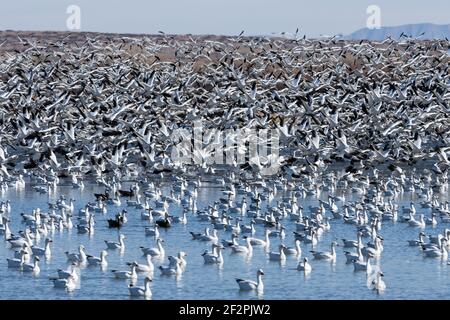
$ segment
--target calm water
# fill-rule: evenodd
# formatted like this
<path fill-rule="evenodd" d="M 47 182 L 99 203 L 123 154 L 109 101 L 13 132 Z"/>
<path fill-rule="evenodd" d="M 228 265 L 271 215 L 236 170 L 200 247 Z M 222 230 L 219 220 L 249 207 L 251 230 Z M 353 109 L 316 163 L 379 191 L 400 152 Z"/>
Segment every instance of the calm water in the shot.
<path fill-rule="evenodd" d="M 438 259 L 424 258 L 418 247 L 408 247 L 406 240 L 418 238 L 419 229 L 411 228 L 407 224 L 384 221 L 380 233 L 384 238 L 384 250 L 378 263 L 385 275 L 386 290 L 381 296 L 368 289 L 365 272 L 354 272 L 352 264 L 346 265 L 343 247 L 337 247 L 337 259 L 335 265 L 329 262 L 313 260 L 309 251 L 312 247 L 302 244 L 302 256 L 309 256 L 313 270 L 306 278 L 302 272 L 296 271 L 297 259 L 289 255 L 285 264 L 269 261 L 262 248 L 255 246 L 252 258 L 231 254 L 230 248 L 224 251 L 224 263 L 222 267 L 204 264 L 201 254 L 205 249 L 211 250 L 210 244 L 191 240 L 190 231 L 200 232 L 211 223 L 200 221 L 190 213 L 187 225 L 175 225 L 167 231 L 161 229 L 161 236 L 165 241 L 166 257 L 162 262 L 154 259 L 155 269 L 152 286 L 153 299 L 447 299 L 450 288 L 450 266 Z M 6 258 L 12 256 L 13 252 L 3 240 L 0 246 L 0 299 L 130 299 L 126 281 L 113 279 L 112 269 L 128 270 L 126 262 L 136 260 L 146 262 L 138 246 L 155 246 L 154 238 L 145 236 L 144 227 L 151 224 L 140 219 L 140 210 L 126 207 L 124 198 L 122 208 L 108 206 L 107 215 L 96 214 L 95 234 L 91 236 L 77 234 L 75 226 L 72 231 L 56 232 L 52 235 L 53 241 L 51 260 L 40 263 L 41 273 L 36 277 L 7 267 Z M 108 229 L 106 219 L 113 216 L 120 208 L 128 209 L 128 222 L 120 231 L 126 235 L 126 248 L 122 257 L 118 251 L 109 250 L 107 270 L 101 271 L 99 267 L 88 267 L 81 270 L 80 288 L 70 293 L 55 288 L 49 278 L 57 275 L 56 270 L 68 268 L 65 251 L 76 252 L 79 244 L 84 244 L 89 254 L 97 256 L 106 247 L 103 240 L 117 240 L 117 229 Z M 11 229 L 14 234 L 26 227 L 21 222 L 20 212 L 30 213 L 32 209 L 38 207 L 47 212 L 47 203 L 56 201 L 61 194 L 76 199 L 75 217 L 78 209 L 94 199 L 92 192 L 102 192 L 103 188 L 88 184 L 82 192 L 69 186 L 59 186 L 54 195 L 41 195 L 33 191 L 28 184 L 24 190 L 10 189 L 1 195 L 1 200 L 9 199 L 12 203 L 11 220 Z M 356 227 L 336 220 L 331 222 L 333 228 L 322 236 L 315 250 L 329 250 L 330 242 L 336 238 L 341 245 L 341 238 L 356 239 Z M 167 265 L 167 255 L 174 255 L 181 250 L 188 254 L 186 271 L 180 278 L 161 276 L 156 267 L 161 264 Z M 265 287 L 264 293 L 258 297 L 255 293 L 241 293 L 234 278 L 255 279 L 255 271 L 261 267 L 265 273 L 264 281 Z M 221 196 L 221 188 L 204 186 L 199 189 L 198 210 L 202 208 Z M 287 235 L 284 241 L 288 246 L 293 246 L 293 222 L 285 220 Z M 434 228 L 426 226 L 425 234 L 435 234 L 450 226 L 440 223 Z M 317 205 L 316 197 L 309 197 L 300 201 L 308 216 L 308 205 Z M 405 194 L 398 201 L 400 206 L 409 204 L 411 194 Z M 168 211 L 174 215 L 180 214 L 180 208 L 172 203 Z M 280 239 L 271 237 L 271 250 L 277 250 Z M 230 232 L 219 231 L 220 239 L 230 239 Z M 258 224 L 256 237 L 263 237 L 264 229 Z M 143 276 L 139 274 L 138 285 L 143 285 Z M 425 212 L 417 203 L 418 213 Z M 244 223 L 249 224 L 249 218 L 244 218 Z M 240 235 L 239 242 L 245 244 Z M 278 192 L 277 197 L 283 194 Z"/>

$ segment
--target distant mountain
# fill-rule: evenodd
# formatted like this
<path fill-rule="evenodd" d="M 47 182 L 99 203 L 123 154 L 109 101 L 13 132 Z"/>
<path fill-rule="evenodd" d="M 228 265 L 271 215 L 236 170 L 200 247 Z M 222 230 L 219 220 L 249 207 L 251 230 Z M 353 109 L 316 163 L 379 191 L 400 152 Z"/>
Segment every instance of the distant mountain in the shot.
<path fill-rule="evenodd" d="M 450 38 L 450 25 L 439 25 L 428 23 L 422 23 L 420 24 L 412 24 L 388 27 L 383 27 L 379 29 L 373 29 L 373 30 L 366 28 L 361 29 L 349 35 L 343 37 L 342 39 L 353 40 L 363 40 L 382 41 L 389 37 L 398 40 L 402 33 L 408 36 L 425 40 Z"/>

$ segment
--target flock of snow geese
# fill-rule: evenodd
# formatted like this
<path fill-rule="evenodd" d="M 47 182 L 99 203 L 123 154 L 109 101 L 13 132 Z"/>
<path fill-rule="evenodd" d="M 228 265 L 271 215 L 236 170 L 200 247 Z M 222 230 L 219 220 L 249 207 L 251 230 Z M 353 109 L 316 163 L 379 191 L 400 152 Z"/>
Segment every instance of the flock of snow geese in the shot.
<path fill-rule="evenodd" d="M 39 259 L 52 257 L 52 232 L 74 229 L 80 234 L 92 234 L 98 222 L 122 230 L 130 219 L 141 220 L 147 236 L 155 238 L 155 246 L 140 247 L 146 262 L 131 261 L 108 274 L 112 277 L 128 280 L 129 295 L 150 297 L 155 272 L 177 276 L 189 269 L 187 255 L 180 249 L 178 255 L 168 255 L 169 264 L 155 267 L 153 257 L 165 257 L 164 239 L 159 235 L 161 227 L 169 230 L 176 223 L 191 226 L 191 241 L 211 242 L 212 248 L 190 259 L 204 259 L 205 264 L 225 264 L 223 250 L 250 256 L 262 247 L 270 261 L 285 261 L 289 255 L 297 258 L 297 270 L 306 274 L 314 271 L 315 260 L 340 261 L 336 246 L 345 247 L 342 261 L 367 274 L 369 287 L 380 293 L 386 288 L 381 268 L 373 264 L 383 253 L 382 224 L 397 222 L 418 228 L 419 238 L 405 242 L 405 246 L 419 246 L 425 256 L 447 260 L 450 228 L 437 235 L 425 235 L 424 228 L 450 222 L 450 203 L 440 201 L 440 195 L 448 193 L 450 93 L 448 43 L 444 41 L 388 40 L 379 43 L 297 39 L 231 38 L 219 41 L 198 38 L 180 39 L 164 36 L 157 38 L 100 40 L 87 37 L 83 43 L 69 44 L 63 40 L 52 43 L 21 39 L 26 49 L 20 52 L 5 52 L 0 63 L 0 167 L 1 189 L 30 187 L 37 193 L 50 193 L 63 181 L 69 181 L 74 188 L 84 188 L 85 182 L 104 187 L 104 192 L 92 196 L 93 201 L 76 210 L 73 199 L 61 198 L 47 208 L 35 208 L 32 212 L 18 213 L 8 199 L 0 205 L 0 231 L 11 250 L 11 257 L 6 257 L 8 267 L 39 275 Z M 179 128 L 192 129 L 195 120 L 202 120 L 205 129 L 274 129 L 280 132 L 281 170 L 273 176 L 262 176 L 263 159 L 255 164 L 246 155 L 244 164 L 213 165 L 213 152 L 203 151 L 201 164 L 171 162 L 171 151 L 179 141 L 171 139 L 171 132 Z M 120 232 L 117 241 L 105 241 L 105 249 L 97 256 L 89 255 L 81 243 L 77 252 L 67 252 L 68 270 L 60 269 L 52 280 L 55 287 L 76 290 L 81 280 L 80 272 L 87 265 L 105 267 L 110 250 L 125 250 L 126 236 Z M 314 251 L 321 238 L 335 224 L 347 224 L 355 229 L 356 240 L 332 241 L 329 251 Z M 222 187 L 222 197 L 203 208 L 197 208 L 197 195 L 206 179 Z M 235 279 L 240 290 L 263 290 L 264 271 L 255 266 L 256 280 Z M 306 197 L 319 195 L 324 190 L 329 196 L 317 207 L 303 208 L 302 202 Z M 421 199 L 401 209 L 395 200 L 406 191 Z M 141 211 L 141 216 L 114 209 L 125 202 L 128 207 Z M 22 220 L 24 231 L 10 230 L 10 221 Z M 196 221 L 209 221 L 212 225 L 199 233 Z M 159 188 L 162 181 L 170 184 L 170 194 L 163 194 Z M 349 202 L 339 190 L 351 192 L 357 200 Z M 282 241 L 278 247 L 270 248 L 274 236 Z M 182 210 L 180 216 L 170 213 L 174 205 Z M 286 233 L 286 225 L 296 226 L 293 234 Z M 144 286 L 136 286 L 142 273 Z"/>

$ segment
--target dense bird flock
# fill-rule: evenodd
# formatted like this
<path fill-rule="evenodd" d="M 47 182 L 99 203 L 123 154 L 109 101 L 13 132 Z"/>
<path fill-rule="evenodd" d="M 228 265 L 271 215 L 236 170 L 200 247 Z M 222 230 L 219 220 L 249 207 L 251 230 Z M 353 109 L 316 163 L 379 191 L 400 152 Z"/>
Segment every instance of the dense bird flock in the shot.
<path fill-rule="evenodd" d="M 3 191 L 10 187 L 23 188 L 30 182 L 35 191 L 43 193 L 56 189 L 62 178 L 71 177 L 73 188 L 83 188 L 85 179 L 95 180 L 105 193 L 95 193 L 96 201 L 76 209 L 72 200 L 68 204 L 63 196 L 55 203 L 49 203 L 49 213 L 39 208 L 19 216 L 9 201 L 0 204 L 0 231 L 12 248 L 21 249 L 8 259 L 8 267 L 39 273 L 39 256 L 50 256 L 52 243 L 50 233 L 75 228 L 79 234 L 92 234 L 95 223 L 103 223 L 111 228 L 121 228 L 137 215 L 127 216 L 127 210 L 108 217 L 112 205 L 120 206 L 125 197 L 129 210 L 141 210 L 140 219 L 147 225 L 144 236 L 154 236 L 155 246 L 140 247 L 147 259 L 145 264 L 129 261 L 130 270 L 112 270 L 115 278 L 131 280 L 129 294 L 149 297 L 154 266 L 151 257 L 165 257 L 164 243 L 158 228 L 170 229 L 176 223 L 192 225 L 186 239 L 212 244 L 212 251 L 205 251 L 202 256 L 206 264 L 224 264 L 223 249 L 230 248 L 233 253 L 251 255 L 255 246 L 265 247 L 269 260 L 286 261 L 286 255 L 297 257 L 297 270 L 309 273 L 313 268 L 301 247 L 312 245 L 311 259 L 336 261 L 336 246 L 344 246 L 346 262 L 367 273 L 369 286 L 380 292 L 386 288 L 381 267 L 375 268 L 370 261 L 379 259 L 383 251 L 382 223 L 399 221 L 420 229 L 450 222 L 450 207 L 438 197 L 448 192 L 449 112 L 449 69 L 448 42 L 425 42 L 412 39 L 389 40 L 379 43 L 341 41 L 333 38 L 323 40 L 234 37 L 220 40 L 187 37 L 183 39 L 164 35 L 157 38 L 147 37 L 112 39 L 86 37 L 82 42 L 20 40 L 24 50 L 3 52 L 0 64 L 0 160 Z M 225 142 L 234 139 L 237 143 L 226 148 L 245 154 L 238 142 L 238 129 L 270 129 L 279 132 L 280 170 L 272 177 L 261 173 L 270 158 L 252 159 L 247 153 L 242 164 L 237 161 L 220 166 L 211 161 L 218 150 L 202 149 L 200 163 L 178 163 L 170 157 L 180 141 L 172 134 L 179 129 L 191 130 L 199 120 L 204 128 L 227 133 L 219 136 Z M 87 254 L 84 245 L 80 244 L 78 253 L 66 253 L 70 265 L 53 279 L 55 286 L 72 290 L 79 287 L 79 275 L 74 270 L 84 264 L 105 267 L 108 251 L 102 251 L 99 257 Z M 450 230 L 446 229 L 440 235 L 427 235 L 421 231 L 418 240 L 410 240 L 408 245 L 420 248 L 425 256 L 447 260 Z M 331 243 L 330 251 L 317 251 L 315 246 L 336 222 L 356 226 L 357 240 L 343 240 L 343 244 Z M 223 188 L 221 198 L 202 208 L 197 208 L 198 191 L 206 177 Z M 169 256 L 169 265 L 157 266 L 162 275 L 181 275 L 187 268 L 186 256 L 181 247 L 178 255 Z M 264 271 L 255 265 L 257 281 L 236 279 L 241 290 L 262 290 Z M 422 201 L 399 211 L 397 200 L 407 191 Z M 105 241 L 108 250 L 125 250 L 126 237 L 122 232 L 117 241 Z M 18 234 L 10 230 L 9 223 L 19 219 L 27 228 Z M 317 197 L 319 207 L 301 207 L 307 197 Z M 170 182 L 170 195 L 161 193 L 159 178 Z M 134 287 L 139 273 L 146 273 L 144 287 Z M 337 191 L 352 192 L 356 200 L 352 203 Z M 274 252 L 269 249 L 273 238 L 280 242 Z M 215 134 L 210 134 L 202 140 L 204 148 Z M 239 236 L 244 234 L 246 245 L 239 244 Z M 231 234 L 231 242 L 217 232 Z M 248 146 L 251 138 L 244 136 L 244 146 Z M 129 189 L 120 186 L 127 181 L 132 183 Z M 171 214 L 175 206 L 183 215 Z M 320 198 L 321 191 L 327 191 L 327 199 Z M 43 247 L 37 246 L 41 238 L 46 239 Z M 363 238 L 369 238 L 371 242 L 363 245 Z M 285 196 L 276 198 L 277 190 Z M 287 240 L 296 245 L 288 248 Z"/>

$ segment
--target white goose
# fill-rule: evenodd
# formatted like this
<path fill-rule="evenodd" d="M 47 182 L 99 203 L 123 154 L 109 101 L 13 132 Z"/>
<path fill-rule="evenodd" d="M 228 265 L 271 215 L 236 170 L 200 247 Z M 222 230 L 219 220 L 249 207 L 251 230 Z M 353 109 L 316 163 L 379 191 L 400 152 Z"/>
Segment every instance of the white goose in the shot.
<path fill-rule="evenodd" d="M 162 244 L 164 241 L 163 239 L 159 238 L 156 240 L 157 246 L 156 248 L 152 248 L 140 247 L 144 255 L 159 256 L 163 256 L 165 255 L 165 251 L 162 245 Z"/>
<path fill-rule="evenodd" d="M 159 238 L 160 234 L 158 225 L 155 224 L 154 228 L 146 227 L 145 230 L 145 235 L 148 236 L 152 236 L 156 238 Z"/>
<path fill-rule="evenodd" d="M 265 238 L 263 239 L 256 238 L 252 237 L 250 237 L 251 244 L 254 245 L 269 247 L 270 243 L 270 240 L 269 235 L 270 231 L 267 229 L 265 229 Z"/>
<path fill-rule="evenodd" d="M 414 227 L 425 228 L 426 224 L 424 220 L 424 215 L 422 214 L 420 214 L 420 220 L 415 220 L 413 216 L 411 216 L 411 218 L 408 222 L 409 226 Z"/>
<path fill-rule="evenodd" d="M 38 256 L 44 256 L 49 257 L 51 254 L 50 243 L 54 242 L 50 238 L 46 238 L 45 242 L 45 246 L 44 248 L 33 246 L 31 248 L 33 255 Z"/>
<path fill-rule="evenodd" d="M 371 258 L 369 257 L 368 256 L 367 261 L 355 260 L 357 259 L 353 260 L 354 271 L 366 271 L 367 274 L 371 274 L 372 270 L 372 267 L 370 263 Z"/>
<path fill-rule="evenodd" d="M 78 251 L 78 253 L 69 253 L 67 250 L 65 253 L 67 257 L 68 261 L 78 263 L 85 263 L 87 260 L 87 256 L 86 254 L 84 245 L 80 245 Z"/>
<path fill-rule="evenodd" d="M 308 258 L 304 257 L 303 261 L 299 262 L 297 266 L 297 270 L 300 271 L 305 271 L 303 272 L 307 273 L 311 272 L 312 268 L 311 264 L 308 262 Z"/>
<path fill-rule="evenodd" d="M 93 256 L 89 255 L 87 255 L 87 261 L 90 266 L 96 266 L 100 265 L 100 266 L 104 267 L 108 264 L 107 263 L 106 257 L 108 254 L 106 250 L 102 250 L 100 253 L 100 257 Z"/>
<path fill-rule="evenodd" d="M 295 247 L 285 247 L 284 249 L 284 253 L 287 255 L 295 255 L 298 257 L 300 257 L 302 252 L 300 245 L 300 240 L 296 239 L 295 242 Z"/>
<path fill-rule="evenodd" d="M 286 246 L 282 244 L 280 245 L 279 246 L 279 252 L 269 252 L 269 260 L 274 261 L 284 261 L 286 260 L 286 256 L 284 252 L 285 247 Z"/>
<path fill-rule="evenodd" d="M 337 244 L 333 241 L 331 244 L 331 251 L 318 252 L 316 251 L 310 251 L 313 255 L 315 259 L 320 260 L 335 260 L 336 258 L 336 253 L 335 248 Z"/>
<path fill-rule="evenodd" d="M 161 272 L 162 275 L 178 275 L 182 274 L 183 271 L 181 267 L 179 262 L 172 256 L 168 256 L 169 261 L 169 265 L 167 266 L 160 266 L 158 267 Z"/>
<path fill-rule="evenodd" d="M 20 258 L 12 258 L 14 259 L 7 258 L 7 263 L 9 268 L 22 268 L 22 267 L 25 262 L 25 256 L 29 254 L 24 250 L 21 250 L 20 253 Z"/>
<path fill-rule="evenodd" d="M 264 289 L 264 285 L 262 279 L 262 275 L 263 277 L 264 273 L 262 269 L 257 270 L 257 282 L 250 280 L 246 280 L 237 278 L 236 281 L 239 286 L 240 290 L 247 291 L 254 290 L 261 291 Z"/>
<path fill-rule="evenodd" d="M 127 279 L 136 280 L 137 278 L 136 267 L 137 267 L 136 263 L 132 263 L 131 266 L 131 270 L 129 271 L 123 271 L 113 270 L 111 271 L 116 279 Z"/>
<path fill-rule="evenodd" d="M 222 249 L 224 249 L 224 247 L 220 245 L 218 245 L 214 243 L 212 246 L 212 252 L 205 251 L 202 255 L 206 264 L 222 264 L 224 260 L 223 261 Z"/>
<path fill-rule="evenodd" d="M 252 254 L 253 250 L 253 248 L 251 243 L 251 239 L 248 237 L 244 240 L 246 240 L 246 246 L 235 244 L 237 245 L 232 245 L 231 248 L 234 253 L 239 253 Z"/>
<path fill-rule="evenodd" d="M 380 270 L 376 275 L 376 279 L 372 282 L 373 288 L 373 290 L 375 290 L 379 293 L 383 292 L 386 288 L 386 286 L 385 282 L 380 278 L 385 276 L 384 275 Z"/>
<path fill-rule="evenodd" d="M 38 256 L 35 256 L 34 259 L 34 263 L 32 264 L 23 264 L 22 269 L 25 272 L 31 272 L 36 275 L 39 274 L 40 270 L 39 263 L 40 260 Z"/>
<path fill-rule="evenodd" d="M 67 277 L 69 278 L 63 279 L 50 279 L 53 281 L 55 289 L 56 288 L 65 289 L 70 292 L 76 289 L 76 282 L 72 276 Z"/>
<path fill-rule="evenodd" d="M 125 247 L 124 239 L 126 238 L 123 234 L 119 234 L 118 238 L 118 242 L 105 240 L 106 246 L 107 244 L 107 249 L 118 249 L 123 250 Z"/>
<path fill-rule="evenodd" d="M 132 296 L 137 297 L 142 296 L 146 298 L 150 298 L 152 295 L 150 284 L 152 281 L 153 280 L 149 277 L 146 277 L 144 281 L 144 287 L 138 286 L 134 286 L 133 284 L 129 284 L 128 288 L 130 296 Z"/>
<path fill-rule="evenodd" d="M 147 253 L 146 258 L 147 264 L 140 264 L 135 261 L 136 262 L 130 263 L 128 263 L 126 264 L 130 266 L 134 263 L 136 264 L 136 270 L 137 272 L 148 273 L 153 273 L 154 269 L 154 265 L 152 261 L 152 256 L 148 254 Z"/>

